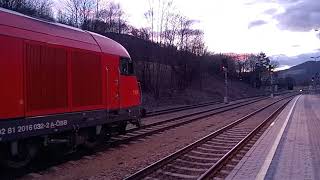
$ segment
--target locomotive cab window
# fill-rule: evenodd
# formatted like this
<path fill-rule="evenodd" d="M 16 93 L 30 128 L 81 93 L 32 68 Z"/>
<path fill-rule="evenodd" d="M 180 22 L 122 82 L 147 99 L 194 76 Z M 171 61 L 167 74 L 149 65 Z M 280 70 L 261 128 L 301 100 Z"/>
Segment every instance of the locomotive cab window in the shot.
<path fill-rule="evenodd" d="M 133 75 L 134 73 L 134 69 L 132 60 L 128 58 L 121 58 L 120 61 L 120 69 L 121 75 Z"/>

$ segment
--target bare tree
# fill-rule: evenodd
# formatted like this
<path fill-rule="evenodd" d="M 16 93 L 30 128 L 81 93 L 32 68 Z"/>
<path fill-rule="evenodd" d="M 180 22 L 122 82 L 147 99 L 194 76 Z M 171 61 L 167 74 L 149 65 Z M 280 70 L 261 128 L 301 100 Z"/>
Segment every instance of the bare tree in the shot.
<path fill-rule="evenodd" d="M 57 14 L 57 22 L 64 24 L 69 24 L 69 20 L 67 15 L 63 11 L 59 10 Z"/>
<path fill-rule="evenodd" d="M 172 46 L 174 46 L 176 42 L 176 38 L 178 33 L 178 24 L 180 17 L 180 15 L 171 13 L 167 16 L 165 27 L 164 36 L 165 45 Z"/>
<path fill-rule="evenodd" d="M 108 29 L 105 30 L 108 32 L 113 32 L 121 34 L 124 31 L 129 29 L 127 25 L 126 18 L 125 14 L 121 7 L 119 3 L 109 2 L 106 7 L 101 9 L 99 12 L 99 18 L 103 21 L 104 21 Z"/>
<path fill-rule="evenodd" d="M 97 20 L 99 17 L 99 11 L 100 5 L 99 7 L 100 3 L 100 0 L 96 0 L 96 9 L 95 16 Z"/>
<path fill-rule="evenodd" d="M 149 8 L 145 14 L 145 17 L 147 21 L 150 25 L 151 33 L 151 41 L 156 42 L 160 44 L 163 44 L 164 39 L 166 35 L 164 34 L 169 31 L 168 30 L 168 23 L 171 16 L 169 15 L 173 13 L 174 8 L 173 4 L 173 0 L 157 0 L 159 1 L 153 0 L 148 0 L 149 6 Z"/>
<path fill-rule="evenodd" d="M 24 14 L 32 16 L 37 18 L 41 18 L 49 20 L 54 21 L 52 7 L 52 1 L 50 0 L 0 0 L 0 7 L 1 7 L 12 10 L 17 11 Z"/>
<path fill-rule="evenodd" d="M 171 0 L 163 0 L 162 2 L 162 4 L 160 0 L 159 1 L 159 8 L 161 8 L 161 11 L 159 11 L 159 25 L 158 23 L 159 29 L 159 39 L 158 41 L 161 45 L 163 40 L 163 39 L 165 35 L 163 31 L 167 28 L 167 24 L 170 17 L 171 11 L 173 7 L 173 1 Z"/>
<path fill-rule="evenodd" d="M 96 16 L 95 8 L 97 7 L 97 3 L 99 3 L 99 1 L 93 0 L 63 0 L 64 8 L 65 9 L 60 9 L 58 12 L 58 21 L 64 23 L 77 27 L 81 27 L 85 29 L 88 29 L 89 23 L 88 21 L 92 19 Z"/>
<path fill-rule="evenodd" d="M 79 15 L 80 19 L 80 24 L 83 29 L 88 29 L 89 24 L 88 23 L 89 18 L 93 19 L 94 16 L 95 18 L 94 7 L 95 3 L 94 0 L 82 0 L 80 6 L 80 11 Z"/>
<path fill-rule="evenodd" d="M 75 27 L 79 27 L 79 22 L 80 10 L 82 2 L 82 0 L 65 0 L 65 10 L 67 17 L 68 15 L 68 20 L 69 24 L 75 26 Z"/>
<path fill-rule="evenodd" d="M 126 20 L 124 16 L 125 14 L 120 5 L 121 4 L 117 4 L 116 12 L 118 24 L 118 34 L 122 34 L 123 30 L 124 32 L 127 27 L 126 26 L 127 23 Z"/>
<path fill-rule="evenodd" d="M 46 17 L 54 19 L 51 17 L 53 17 L 52 6 L 53 5 L 52 1 L 48 0 L 29 0 L 26 2 L 28 2 L 31 8 L 36 10 L 36 14 L 38 17 L 42 17 L 46 18 Z"/>
<path fill-rule="evenodd" d="M 201 56 L 202 55 L 205 53 L 205 44 L 203 38 L 203 33 L 204 35 L 203 31 L 199 30 L 195 30 L 192 32 L 191 41 L 190 39 L 190 44 L 191 48 L 190 46 L 191 53 L 193 53 L 193 54 Z"/>
<path fill-rule="evenodd" d="M 180 50 L 188 51 L 190 49 L 189 47 L 189 43 L 190 37 L 196 33 L 197 33 L 197 30 L 192 29 L 192 27 L 196 21 L 194 20 L 188 19 L 187 17 L 183 16 L 182 15 L 179 19 L 178 33 L 180 37 L 180 42 L 179 40 L 178 45 Z"/>
<path fill-rule="evenodd" d="M 154 16 L 155 12 L 154 11 L 154 0 L 148 0 L 149 6 L 149 10 L 144 14 L 146 19 L 148 20 L 151 25 L 151 41 L 154 42 L 154 20 L 155 22 Z"/>
<path fill-rule="evenodd" d="M 279 67 L 279 62 L 274 60 L 271 60 L 270 63 L 271 70 L 274 70 Z"/>
<path fill-rule="evenodd" d="M 131 27 L 131 32 L 130 34 L 135 37 L 145 40 L 150 40 L 150 30 L 147 28 L 142 28 L 138 29 L 133 27 Z"/>

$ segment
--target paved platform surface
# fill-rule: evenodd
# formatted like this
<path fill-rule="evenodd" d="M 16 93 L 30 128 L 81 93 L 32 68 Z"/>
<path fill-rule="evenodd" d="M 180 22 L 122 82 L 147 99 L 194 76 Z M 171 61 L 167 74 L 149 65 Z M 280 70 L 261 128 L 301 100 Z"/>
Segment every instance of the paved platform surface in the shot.
<path fill-rule="evenodd" d="M 252 148 L 229 175 L 227 179 L 239 180 L 256 179 L 286 179 L 290 180 L 299 179 L 320 179 L 320 95 L 301 95 L 303 96 L 298 96 L 292 101 L 288 105 L 281 113 Z"/>

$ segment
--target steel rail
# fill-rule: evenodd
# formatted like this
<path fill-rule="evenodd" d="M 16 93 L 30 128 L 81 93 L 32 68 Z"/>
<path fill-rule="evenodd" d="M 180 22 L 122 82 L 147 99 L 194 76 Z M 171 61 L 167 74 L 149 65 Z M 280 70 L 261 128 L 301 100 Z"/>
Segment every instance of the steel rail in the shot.
<path fill-rule="evenodd" d="M 210 102 L 207 102 L 196 104 L 189 105 L 176 107 L 165 109 L 151 111 L 147 112 L 146 117 L 151 117 L 165 114 L 177 112 L 192 109 L 197 108 L 204 107 L 217 104 L 223 104 L 223 101 L 214 101 Z M 239 98 L 231 99 L 234 101 L 249 99 L 248 100 L 256 99 L 262 97 L 266 97 L 269 95 L 257 95 L 255 96 L 247 97 L 243 98 Z M 281 95 L 286 94 L 291 92 L 280 92 L 278 93 L 273 94 L 276 95 Z"/>
<path fill-rule="evenodd" d="M 198 108 L 214 105 L 223 104 L 223 101 L 211 101 L 213 102 L 208 102 L 196 104 L 183 106 L 179 107 L 170 108 L 166 109 L 158 110 L 147 112 L 146 117 L 151 117 L 165 114 L 177 112 L 186 110 Z M 257 99 L 263 97 L 267 97 L 263 95 L 259 95 L 259 96 L 248 97 L 246 98 L 240 99 L 242 98 L 237 99 L 233 99 L 233 101 L 243 100 L 247 99 L 250 100 Z"/>

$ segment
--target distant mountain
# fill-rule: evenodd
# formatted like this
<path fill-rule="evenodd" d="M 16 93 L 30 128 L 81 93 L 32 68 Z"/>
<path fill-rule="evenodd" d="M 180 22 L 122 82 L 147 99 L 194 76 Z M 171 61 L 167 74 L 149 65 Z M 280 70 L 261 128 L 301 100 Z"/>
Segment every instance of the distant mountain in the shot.
<path fill-rule="evenodd" d="M 303 63 L 292 67 L 286 70 L 278 71 L 278 78 L 284 78 L 291 77 L 295 79 L 296 84 L 302 85 L 306 85 L 310 82 L 311 78 L 315 76 L 316 73 L 320 73 L 320 61 L 316 62 L 317 61 L 308 61 Z"/>

